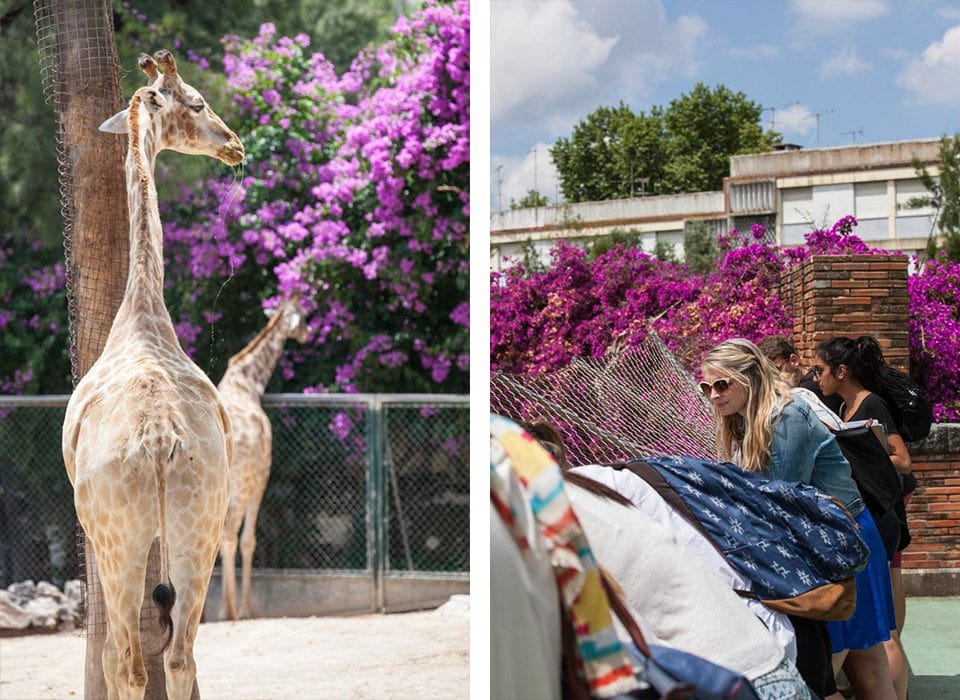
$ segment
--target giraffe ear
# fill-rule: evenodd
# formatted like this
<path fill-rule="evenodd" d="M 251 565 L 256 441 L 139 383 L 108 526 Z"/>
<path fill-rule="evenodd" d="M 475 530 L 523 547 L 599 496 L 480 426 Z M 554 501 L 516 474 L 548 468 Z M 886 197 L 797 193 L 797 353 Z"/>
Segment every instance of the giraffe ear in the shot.
<path fill-rule="evenodd" d="M 99 130 L 103 132 L 118 134 L 124 134 L 128 133 L 128 109 L 124 109 L 106 120 L 99 126 Z"/>

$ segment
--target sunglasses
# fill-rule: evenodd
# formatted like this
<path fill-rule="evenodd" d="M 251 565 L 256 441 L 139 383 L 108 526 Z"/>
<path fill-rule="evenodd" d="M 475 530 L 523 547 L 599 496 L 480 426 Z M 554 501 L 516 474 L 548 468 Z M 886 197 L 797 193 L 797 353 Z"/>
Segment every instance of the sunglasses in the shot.
<path fill-rule="evenodd" d="M 711 383 L 705 382 L 700 382 L 699 387 L 705 397 L 710 398 L 714 390 L 721 395 L 726 393 L 731 387 L 734 381 L 730 379 L 718 379 Z"/>

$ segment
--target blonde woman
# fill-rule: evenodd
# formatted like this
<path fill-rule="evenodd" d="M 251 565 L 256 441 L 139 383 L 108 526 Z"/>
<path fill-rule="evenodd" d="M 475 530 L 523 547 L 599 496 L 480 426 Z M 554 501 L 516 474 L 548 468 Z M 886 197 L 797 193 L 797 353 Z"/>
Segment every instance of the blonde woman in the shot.
<path fill-rule="evenodd" d="M 859 524 L 871 554 L 867 568 L 857 576 L 857 607 L 849 621 L 825 625 L 841 640 L 855 635 L 865 646 L 848 656 L 845 669 L 859 697 L 884 700 L 897 699 L 882 642 L 890 638 L 886 601 L 877 598 L 890 587 L 883 542 L 851 476 L 851 469 L 834 438 L 803 399 L 793 396 L 776 368 L 751 341 L 733 338 L 715 347 L 702 359 L 700 388 L 713 405 L 718 424 L 717 447 L 719 458 L 737 463 L 746 470 L 763 473 L 770 478 L 813 485 L 844 504 Z M 829 639 L 823 640 L 823 624 L 792 617 L 797 634 L 798 669 L 818 696 L 838 696 L 831 666 Z"/>

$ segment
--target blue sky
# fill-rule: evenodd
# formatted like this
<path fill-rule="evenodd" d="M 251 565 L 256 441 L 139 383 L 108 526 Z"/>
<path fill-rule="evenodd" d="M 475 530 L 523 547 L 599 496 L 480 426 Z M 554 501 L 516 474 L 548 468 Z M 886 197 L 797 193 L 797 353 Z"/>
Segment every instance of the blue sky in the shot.
<path fill-rule="evenodd" d="M 575 124 L 599 106 L 626 102 L 635 112 L 668 103 L 700 82 L 725 85 L 764 106 L 763 125 L 781 132 L 786 140 L 808 148 L 921 138 L 934 138 L 960 131 L 960 1 L 932 0 L 590 0 L 494 0 L 490 5 L 491 157 L 491 208 L 495 210 L 535 185 L 554 202 L 559 193 L 548 150 L 559 136 L 568 136 Z"/>

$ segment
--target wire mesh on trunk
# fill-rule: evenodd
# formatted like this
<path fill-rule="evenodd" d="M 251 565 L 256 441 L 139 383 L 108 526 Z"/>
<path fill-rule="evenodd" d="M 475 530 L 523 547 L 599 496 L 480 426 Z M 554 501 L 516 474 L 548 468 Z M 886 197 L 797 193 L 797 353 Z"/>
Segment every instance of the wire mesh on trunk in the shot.
<path fill-rule="evenodd" d="M 58 114 L 57 153 L 63 223 L 70 336 L 70 355 L 74 384 L 85 374 L 102 350 L 124 291 L 127 271 L 128 227 L 123 167 L 125 140 L 118 136 L 98 133 L 98 124 L 122 108 L 110 3 L 100 0 L 35 0 L 34 5 L 42 83 L 46 101 L 54 106 Z M 88 246 L 74 245 L 75 234 L 90 231 L 95 237 Z M 94 147 L 95 154 L 77 148 L 77 144 Z"/>
<path fill-rule="evenodd" d="M 491 411 L 518 421 L 545 419 L 559 429 L 568 449 L 570 463 L 576 465 L 616 462 L 652 454 L 686 454 L 706 458 L 714 458 L 715 421 L 710 407 L 689 375 L 652 330 L 641 344 L 624 349 L 617 349 L 602 357 L 577 358 L 561 370 L 529 375 L 496 373 L 491 380 Z"/>
<path fill-rule="evenodd" d="M 65 253 L 71 365 L 74 385 L 85 375 L 101 353 L 123 296 L 127 273 L 129 245 L 125 182 L 123 168 L 126 139 L 98 132 L 98 124 L 122 108 L 110 3 L 105 0 L 34 0 L 40 70 L 46 102 L 54 104 L 58 118 L 56 143 Z M 105 625 L 104 607 L 98 582 L 93 580 L 94 570 L 82 572 L 89 588 L 85 593 L 87 604 L 86 634 L 101 639 Z M 81 551 L 80 562 L 92 563 L 92 551 Z"/>

